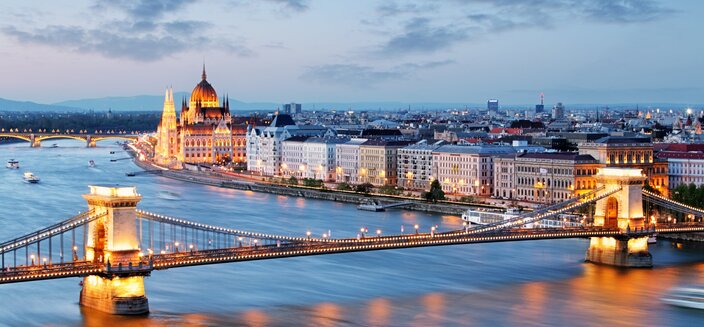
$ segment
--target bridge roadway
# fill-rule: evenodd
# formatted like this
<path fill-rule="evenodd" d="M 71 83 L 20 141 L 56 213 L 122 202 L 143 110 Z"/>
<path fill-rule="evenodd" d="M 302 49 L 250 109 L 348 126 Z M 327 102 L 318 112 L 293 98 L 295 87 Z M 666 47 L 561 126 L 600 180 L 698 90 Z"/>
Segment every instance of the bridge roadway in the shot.
<path fill-rule="evenodd" d="M 181 267 L 282 258 L 341 253 L 372 251 L 421 247 L 484 243 L 556 239 L 599 237 L 623 237 L 646 236 L 654 233 L 665 234 L 704 232 L 704 223 L 682 223 L 669 225 L 659 225 L 655 228 L 636 230 L 624 233 L 618 230 L 599 227 L 575 228 L 554 228 L 540 229 L 514 228 L 485 233 L 473 233 L 464 230 L 439 233 L 408 234 L 377 237 L 318 240 L 311 239 L 305 242 L 295 242 L 265 245 L 231 247 L 218 249 L 159 254 L 144 256 L 139 261 L 118 265 L 114 263 L 110 266 L 96 262 L 78 261 L 55 264 L 41 264 L 8 268 L 0 273 L 0 284 L 83 276 L 92 275 L 148 275 L 154 270 L 162 270 Z"/>

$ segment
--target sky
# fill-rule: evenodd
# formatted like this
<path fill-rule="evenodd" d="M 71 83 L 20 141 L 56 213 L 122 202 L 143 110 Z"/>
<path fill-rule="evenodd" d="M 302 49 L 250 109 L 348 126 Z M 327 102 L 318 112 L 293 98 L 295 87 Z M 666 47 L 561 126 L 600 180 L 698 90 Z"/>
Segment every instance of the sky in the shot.
<path fill-rule="evenodd" d="M 50 103 L 72 99 L 159 94 L 170 84 L 177 91 L 190 91 L 199 81 L 204 61 L 209 80 L 220 95 L 226 94 L 241 101 L 304 102 L 375 101 L 481 103 L 496 97 L 503 104 L 533 104 L 544 91 L 546 103 L 630 103 L 669 102 L 689 104 L 704 104 L 704 45 L 702 41 L 704 0 L 407 0 L 92 0 L 56 1 L 3 0 L 0 23 L 0 98 Z"/>

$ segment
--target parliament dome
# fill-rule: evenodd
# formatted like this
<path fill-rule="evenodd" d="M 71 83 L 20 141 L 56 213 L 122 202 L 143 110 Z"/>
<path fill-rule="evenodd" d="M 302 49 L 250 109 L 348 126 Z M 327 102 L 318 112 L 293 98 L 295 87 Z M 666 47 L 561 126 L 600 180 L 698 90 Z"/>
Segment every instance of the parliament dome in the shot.
<path fill-rule="evenodd" d="M 216 91 L 210 83 L 206 79 L 207 77 L 204 64 L 203 69 L 201 82 L 196 85 L 191 94 L 190 101 L 190 107 L 195 108 L 199 102 L 201 107 L 203 108 L 208 107 L 219 107 L 219 103 Z"/>

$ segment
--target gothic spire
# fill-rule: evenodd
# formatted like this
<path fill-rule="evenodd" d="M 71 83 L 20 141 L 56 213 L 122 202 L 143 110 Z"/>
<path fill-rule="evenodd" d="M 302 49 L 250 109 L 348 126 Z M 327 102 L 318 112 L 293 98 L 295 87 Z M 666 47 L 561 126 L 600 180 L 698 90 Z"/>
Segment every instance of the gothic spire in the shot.
<path fill-rule="evenodd" d="M 202 80 L 206 80 L 207 74 L 206 76 L 205 63 L 203 63 L 202 79 Z"/>

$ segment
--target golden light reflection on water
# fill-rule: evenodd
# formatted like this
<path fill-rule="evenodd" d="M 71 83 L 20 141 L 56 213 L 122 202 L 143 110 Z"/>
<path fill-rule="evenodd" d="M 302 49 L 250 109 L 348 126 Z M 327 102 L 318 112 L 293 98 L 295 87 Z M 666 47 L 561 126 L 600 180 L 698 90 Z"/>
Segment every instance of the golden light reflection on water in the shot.
<path fill-rule="evenodd" d="M 412 324 L 415 326 L 436 326 L 442 324 L 445 318 L 445 294 L 439 293 L 430 293 L 422 296 L 420 300 L 421 304 L 420 313 L 416 315 Z"/>
<path fill-rule="evenodd" d="M 548 296 L 547 291 L 548 285 L 544 282 L 535 282 L 522 285 L 518 290 L 520 294 L 519 298 L 521 302 L 513 306 L 510 312 L 512 323 L 517 326 L 519 325 L 534 324 L 540 322 L 546 313 L 546 305 Z"/>
<path fill-rule="evenodd" d="M 311 318 L 311 325 L 314 326 L 329 327 L 336 326 L 342 318 L 342 308 L 338 304 L 330 303 L 321 303 L 316 305 L 312 308 L 313 314 Z"/>
<path fill-rule="evenodd" d="M 268 326 L 270 321 L 269 316 L 265 312 L 258 310 L 249 310 L 242 313 L 241 318 L 242 316 L 242 321 L 245 325 L 255 327 L 261 327 Z"/>
<path fill-rule="evenodd" d="M 368 302 L 367 309 L 368 323 L 373 326 L 386 326 L 390 325 L 391 321 L 392 302 L 390 300 L 383 298 L 378 298 Z"/>

